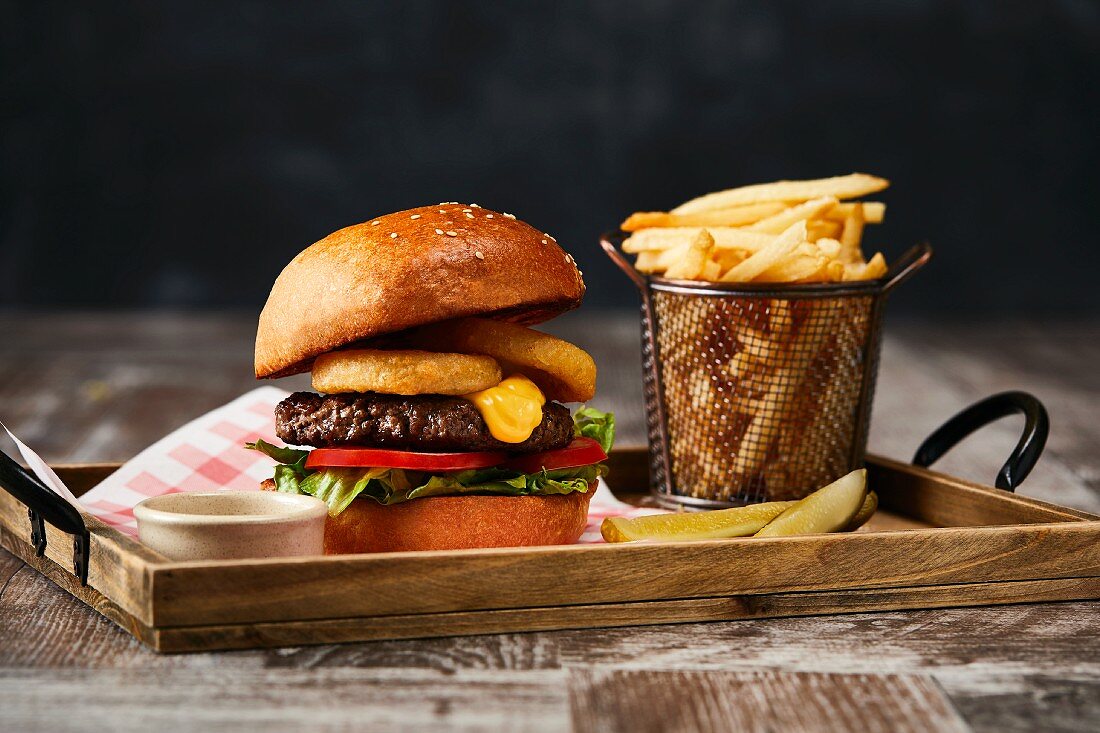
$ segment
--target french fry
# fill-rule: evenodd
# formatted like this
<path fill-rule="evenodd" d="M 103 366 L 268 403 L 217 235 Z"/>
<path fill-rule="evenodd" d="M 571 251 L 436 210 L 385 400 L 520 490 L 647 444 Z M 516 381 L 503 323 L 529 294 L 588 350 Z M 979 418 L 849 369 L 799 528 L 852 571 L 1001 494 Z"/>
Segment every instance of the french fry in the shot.
<path fill-rule="evenodd" d="M 768 310 L 769 318 L 769 329 L 772 335 L 773 340 L 783 340 L 788 336 L 793 326 L 793 318 L 789 302 L 784 300 L 773 300 Z"/>
<path fill-rule="evenodd" d="M 860 246 L 865 219 L 863 206 L 857 202 L 852 208 L 850 213 L 843 223 L 843 230 L 840 240 L 842 247 L 840 259 L 846 264 L 861 263 L 865 261 Z"/>
<path fill-rule="evenodd" d="M 832 197 L 822 197 L 799 204 L 760 221 L 748 227 L 749 231 L 777 234 L 783 232 L 792 224 L 798 221 L 812 219 L 837 204 L 837 199 Z"/>
<path fill-rule="evenodd" d="M 783 423 L 810 366 L 830 333 L 839 313 L 827 300 L 816 307 L 814 327 L 797 335 L 797 346 L 784 352 L 784 358 L 771 376 L 769 388 L 742 439 L 733 464 L 733 471 L 742 476 L 753 476 L 764 465 L 771 443 L 770 439 L 778 434 L 777 427 Z"/>
<path fill-rule="evenodd" d="M 821 239 L 834 239 L 841 234 L 843 227 L 843 223 L 824 219 L 815 219 L 808 222 L 808 238 L 811 242 L 815 242 Z"/>
<path fill-rule="evenodd" d="M 749 379 L 755 364 L 762 360 L 747 349 L 742 349 L 735 354 L 731 359 L 729 365 L 730 376 L 740 381 Z"/>
<path fill-rule="evenodd" d="M 632 254 L 655 250 L 664 250 L 692 241 L 702 229 L 701 227 L 672 227 L 668 228 L 651 228 L 638 231 L 624 241 L 622 245 L 623 253 Z M 732 227 L 708 227 L 707 230 L 713 238 L 717 249 L 735 249 L 756 252 L 774 241 L 775 236 Z"/>
<path fill-rule="evenodd" d="M 716 247 L 712 254 L 712 258 L 720 266 L 720 273 L 728 270 L 741 262 L 750 255 L 743 250 L 727 249 Z"/>
<path fill-rule="evenodd" d="M 771 334 L 746 326 L 740 326 L 737 331 L 737 338 L 741 348 L 734 357 L 745 354 L 745 359 L 754 363 L 761 363 L 768 364 L 774 360 L 782 346 L 782 334 Z"/>
<path fill-rule="evenodd" d="M 798 221 L 791 225 L 768 245 L 758 251 L 722 275 L 722 282 L 747 282 L 752 280 L 760 274 L 787 257 L 806 239 L 806 226 L 805 221 Z"/>
<path fill-rule="evenodd" d="M 843 280 L 845 273 L 845 268 L 842 262 L 835 260 L 830 260 L 825 266 L 823 273 L 826 282 L 839 282 Z"/>
<path fill-rule="evenodd" d="M 673 264 L 686 254 L 690 246 L 690 241 L 664 250 L 653 250 L 640 253 L 634 267 L 645 274 L 659 274 L 664 272 Z"/>
<path fill-rule="evenodd" d="M 874 224 L 879 224 L 883 222 L 885 213 L 886 205 L 881 202 L 870 202 L 841 202 L 827 212 L 824 217 L 832 220 L 842 222 L 846 219 L 856 205 L 862 206 L 865 223 Z"/>
<path fill-rule="evenodd" d="M 888 180 L 860 173 L 854 173 L 849 175 L 822 179 L 798 181 L 784 181 L 746 186 L 709 194 L 691 200 L 671 210 L 675 214 L 689 214 L 755 203 L 781 201 L 803 201 L 823 197 L 833 197 L 837 199 L 850 199 L 881 191 L 889 185 Z"/>
<path fill-rule="evenodd" d="M 818 255 L 796 255 L 780 261 L 755 277 L 754 282 L 792 282 L 805 281 L 819 275 L 825 268 L 829 261 L 826 257 Z"/>
<path fill-rule="evenodd" d="M 667 212 L 635 212 L 621 224 L 621 230 L 631 232 L 646 228 L 689 227 L 702 226 L 726 226 L 731 227 L 751 224 L 782 211 L 787 207 L 779 201 L 727 208 L 695 214 L 680 215 Z"/>
<path fill-rule="evenodd" d="M 888 269 L 884 258 L 881 253 L 877 253 L 866 263 L 857 263 L 844 265 L 844 271 L 842 279 L 845 281 L 852 281 L 876 279 L 883 277 L 886 273 Z"/>
<path fill-rule="evenodd" d="M 877 279 L 886 275 L 888 268 L 884 257 L 880 251 L 870 259 L 865 267 L 863 274 L 863 279 Z"/>
<path fill-rule="evenodd" d="M 717 281 L 721 274 L 722 268 L 719 262 L 714 259 L 714 251 L 712 250 L 709 255 L 711 258 L 705 264 L 701 275 L 701 279 L 707 281 Z"/>
<path fill-rule="evenodd" d="M 698 279 L 702 276 L 710 258 L 710 254 L 714 247 L 714 239 L 706 229 L 701 229 L 691 242 L 686 251 L 673 263 L 669 265 L 664 274 L 667 279 Z"/>
<path fill-rule="evenodd" d="M 743 395 L 733 394 L 728 397 L 730 408 L 734 411 L 746 415 L 755 415 L 761 408 L 762 401 Z"/>
<path fill-rule="evenodd" d="M 841 243 L 835 239 L 831 238 L 821 238 L 814 242 L 821 254 L 833 259 L 838 258 L 842 247 Z"/>
<path fill-rule="evenodd" d="M 634 268 L 639 272 L 643 274 L 656 274 L 664 272 L 665 267 L 660 264 L 660 260 L 665 251 L 645 251 L 639 253 L 634 264 Z"/>

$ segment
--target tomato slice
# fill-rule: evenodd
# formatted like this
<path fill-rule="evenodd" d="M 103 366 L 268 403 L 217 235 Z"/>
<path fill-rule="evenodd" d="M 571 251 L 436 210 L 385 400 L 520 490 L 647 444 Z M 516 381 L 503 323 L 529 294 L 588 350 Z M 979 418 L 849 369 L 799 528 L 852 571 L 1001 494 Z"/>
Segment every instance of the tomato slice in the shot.
<path fill-rule="evenodd" d="M 608 457 L 596 440 L 585 437 L 577 437 L 565 448 L 517 457 L 504 463 L 500 467 L 526 474 L 539 472 L 544 469 L 549 470 L 582 466 L 598 463 Z"/>
<path fill-rule="evenodd" d="M 490 467 L 500 464 L 509 458 L 508 454 L 494 451 L 474 452 L 430 453 L 368 448 L 321 448 L 310 451 L 305 464 L 307 468 L 330 467 L 378 467 L 428 471 L 457 471 Z"/>

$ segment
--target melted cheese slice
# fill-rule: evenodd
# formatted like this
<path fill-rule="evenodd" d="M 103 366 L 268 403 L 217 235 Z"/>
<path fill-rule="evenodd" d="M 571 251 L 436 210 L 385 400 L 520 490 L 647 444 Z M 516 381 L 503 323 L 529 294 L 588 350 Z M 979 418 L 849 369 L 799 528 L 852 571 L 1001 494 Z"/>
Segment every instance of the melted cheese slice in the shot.
<path fill-rule="evenodd" d="M 546 400 L 539 388 L 529 379 L 521 375 L 514 375 L 504 379 L 496 386 L 463 396 L 472 402 L 485 421 L 492 436 L 500 441 L 508 443 L 521 443 L 529 437 L 542 420 L 542 408 Z"/>

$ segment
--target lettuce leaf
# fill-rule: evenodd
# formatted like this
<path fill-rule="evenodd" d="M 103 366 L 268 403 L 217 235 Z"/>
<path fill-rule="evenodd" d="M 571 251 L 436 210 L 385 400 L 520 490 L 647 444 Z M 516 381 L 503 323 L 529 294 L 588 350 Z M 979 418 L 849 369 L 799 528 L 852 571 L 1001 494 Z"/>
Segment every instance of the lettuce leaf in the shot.
<path fill-rule="evenodd" d="M 359 496 L 368 497 L 386 506 L 424 497 L 473 494 L 514 496 L 537 495 L 560 495 L 587 491 L 591 482 L 606 474 L 606 466 L 599 464 L 522 474 L 496 467 L 454 472 L 435 473 L 389 468 L 342 468 L 308 469 L 304 465 L 310 451 L 275 446 L 260 439 L 245 446 L 260 451 L 277 461 L 274 478 L 278 491 L 313 495 L 326 502 L 331 516 L 337 516 Z M 574 417 L 576 435 L 595 439 L 606 452 L 610 451 L 614 436 L 614 416 L 585 406 Z"/>
<path fill-rule="evenodd" d="M 310 451 L 273 445 L 261 439 L 257 439 L 255 442 L 245 443 L 245 448 L 259 451 L 267 455 L 286 467 L 291 469 L 294 473 L 303 478 L 309 474 L 310 470 L 305 468 L 305 462 Z M 276 483 L 280 483 L 277 470 Z"/>
<path fill-rule="evenodd" d="M 597 441 L 605 453 L 609 453 L 614 442 L 615 422 L 613 413 L 605 413 L 590 407 L 581 407 L 574 415 L 574 431 L 577 436 L 588 437 Z"/>
<path fill-rule="evenodd" d="M 425 483 L 407 492 L 404 496 L 394 495 L 382 503 L 390 503 L 429 496 L 480 494 L 517 496 L 532 495 L 561 495 L 576 492 L 585 493 L 590 484 L 606 472 L 601 463 L 580 467 L 541 472 L 536 474 L 517 474 L 496 469 L 488 469 L 431 476 Z"/>
<path fill-rule="evenodd" d="M 331 468 L 315 471 L 303 480 L 287 479 L 287 488 L 293 492 L 313 495 L 327 503 L 330 516 L 338 516 L 357 497 L 368 497 L 386 506 L 428 496 L 448 496 L 469 494 L 518 496 L 531 495 L 557 495 L 587 491 L 590 484 L 606 472 L 602 463 L 588 466 L 525 474 L 493 469 L 434 474 L 400 469 L 372 468 Z"/>

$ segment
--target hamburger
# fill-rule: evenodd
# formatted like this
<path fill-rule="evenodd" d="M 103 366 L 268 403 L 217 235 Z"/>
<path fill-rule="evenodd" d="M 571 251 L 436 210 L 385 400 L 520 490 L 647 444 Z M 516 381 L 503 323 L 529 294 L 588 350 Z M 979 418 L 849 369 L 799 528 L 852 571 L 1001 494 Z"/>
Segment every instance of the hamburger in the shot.
<path fill-rule="evenodd" d="M 296 392 L 279 403 L 275 411 L 276 433 L 283 447 L 259 440 L 248 445 L 278 462 L 264 489 L 314 495 L 329 505 L 324 547 L 328 554 L 564 544 L 576 542 L 586 526 L 588 507 L 614 436 L 614 416 L 583 406 L 571 413 L 566 403 L 586 403 L 595 393 L 596 367 L 591 357 L 579 347 L 529 327 L 579 306 L 585 292 L 582 277 L 572 257 L 550 236 L 505 213 L 451 202 L 393 213 L 337 231 L 299 253 L 279 274 L 258 321 L 255 356 L 255 377 L 269 379 L 310 372 L 314 392 Z"/>

